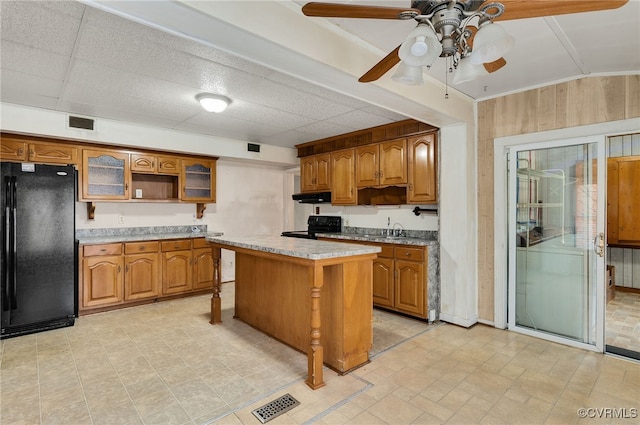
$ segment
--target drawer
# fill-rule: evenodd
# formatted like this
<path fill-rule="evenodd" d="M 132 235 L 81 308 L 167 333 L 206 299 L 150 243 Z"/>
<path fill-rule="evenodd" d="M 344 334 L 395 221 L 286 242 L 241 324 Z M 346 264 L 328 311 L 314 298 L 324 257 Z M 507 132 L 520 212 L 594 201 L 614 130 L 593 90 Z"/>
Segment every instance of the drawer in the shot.
<path fill-rule="evenodd" d="M 190 238 L 185 240 L 178 240 L 162 241 L 161 247 L 163 252 L 170 251 L 187 250 L 191 250 L 191 242 Z"/>
<path fill-rule="evenodd" d="M 394 249 L 393 245 L 385 244 L 379 244 L 381 245 L 376 245 L 374 246 L 379 246 L 382 250 L 378 255 L 378 257 L 391 258 L 395 257 L 394 256 Z"/>
<path fill-rule="evenodd" d="M 87 245 L 83 246 L 83 256 L 86 257 L 94 256 L 111 255 L 122 255 L 122 243 L 113 243 L 111 244 Z"/>
<path fill-rule="evenodd" d="M 195 238 L 192 240 L 193 244 L 193 248 L 210 248 L 211 246 L 206 240 L 205 238 Z"/>
<path fill-rule="evenodd" d="M 395 249 L 396 259 L 403 259 L 417 261 L 424 261 L 424 248 L 412 248 L 400 246 L 396 245 Z"/>
<path fill-rule="evenodd" d="M 159 241 L 146 241 L 144 242 L 131 242 L 125 243 L 125 254 L 131 254 L 153 252 L 157 252 L 159 248 Z"/>

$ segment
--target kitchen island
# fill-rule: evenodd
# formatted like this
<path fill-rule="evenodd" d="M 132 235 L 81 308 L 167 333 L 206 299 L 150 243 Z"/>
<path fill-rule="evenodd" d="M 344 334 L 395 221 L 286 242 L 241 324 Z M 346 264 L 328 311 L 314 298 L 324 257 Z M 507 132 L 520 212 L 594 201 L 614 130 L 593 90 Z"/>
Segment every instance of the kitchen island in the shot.
<path fill-rule="evenodd" d="M 214 286 L 211 304 L 211 324 L 221 323 L 220 298 L 220 249 L 235 250 L 236 285 L 235 290 L 235 313 L 234 317 L 299 350 L 307 353 L 308 359 L 307 385 L 314 389 L 324 386 L 322 369 L 323 363 L 340 373 L 345 373 L 368 362 L 368 353 L 372 344 L 372 262 L 380 251 L 377 247 L 274 236 L 240 237 L 224 237 L 210 236 L 205 239 L 212 245 L 214 261 Z"/>

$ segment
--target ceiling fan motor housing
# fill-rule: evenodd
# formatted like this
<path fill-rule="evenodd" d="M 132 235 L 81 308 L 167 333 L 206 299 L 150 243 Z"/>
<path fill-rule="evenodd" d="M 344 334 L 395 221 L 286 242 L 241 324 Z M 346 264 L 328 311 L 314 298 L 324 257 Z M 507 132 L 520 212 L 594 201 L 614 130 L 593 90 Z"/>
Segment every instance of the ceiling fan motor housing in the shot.
<path fill-rule="evenodd" d="M 411 6 L 412 8 L 420 10 L 423 15 L 426 15 L 431 13 L 438 8 L 442 7 L 446 8 L 450 1 L 434 0 L 418 0 L 416 1 L 412 1 Z M 468 12 L 478 10 L 485 0 L 457 0 L 455 7 Z"/>

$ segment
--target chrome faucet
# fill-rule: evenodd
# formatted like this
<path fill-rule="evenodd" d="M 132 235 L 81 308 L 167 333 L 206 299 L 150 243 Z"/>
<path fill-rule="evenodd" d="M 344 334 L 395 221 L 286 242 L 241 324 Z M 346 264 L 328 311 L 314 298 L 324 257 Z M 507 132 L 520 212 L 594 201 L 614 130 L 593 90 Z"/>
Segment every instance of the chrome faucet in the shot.
<path fill-rule="evenodd" d="M 395 223 L 393 226 L 393 236 L 397 237 L 401 237 L 404 236 L 404 230 L 403 226 L 399 223 Z M 400 228 L 396 229 L 396 226 L 400 226 Z"/>

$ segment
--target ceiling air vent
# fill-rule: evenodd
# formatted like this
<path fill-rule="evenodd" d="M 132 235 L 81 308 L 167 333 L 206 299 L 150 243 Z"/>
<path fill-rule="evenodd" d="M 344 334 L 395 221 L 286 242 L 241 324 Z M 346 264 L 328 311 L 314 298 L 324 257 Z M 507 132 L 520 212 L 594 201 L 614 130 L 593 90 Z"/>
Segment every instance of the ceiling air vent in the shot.
<path fill-rule="evenodd" d="M 94 121 L 93 119 L 74 116 L 68 116 L 68 124 L 70 128 L 74 128 L 88 130 L 94 131 Z"/>

